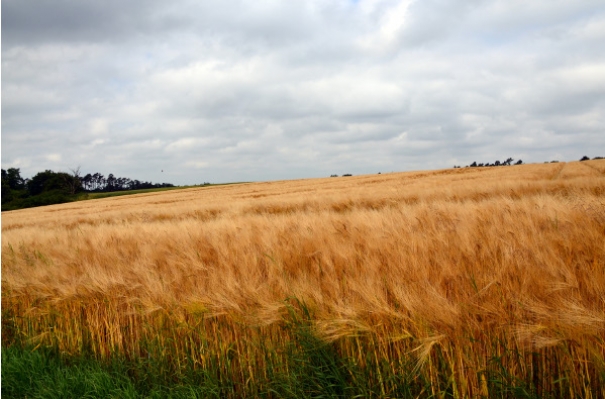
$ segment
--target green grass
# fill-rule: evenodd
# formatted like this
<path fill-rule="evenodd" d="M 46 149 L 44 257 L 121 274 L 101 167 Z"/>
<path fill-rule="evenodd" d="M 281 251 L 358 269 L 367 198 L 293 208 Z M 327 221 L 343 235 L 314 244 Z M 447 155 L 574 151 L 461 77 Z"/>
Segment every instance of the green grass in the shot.
<path fill-rule="evenodd" d="M 11 347 L 2 349 L 2 397 L 7 398 L 201 398 L 220 397 L 220 391 L 212 384 L 204 384 L 200 379 L 182 378 L 178 380 L 167 381 L 166 376 L 158 376 L 152 372 L 142 378 L 137 376 L 142 370 L 136 370 L 133 364 L 129 364 L 122 359 L 116 358 L 109 364 L 100 362 L 92 358 L 84 356 L 76 358 L 63 357 L 55 350 L 49 348 L 34 350 Z"/>
<path fill-rule="evenodd" d="M 175 324 L 166 318 L 154 327 L 156 335 L 143 338 L 137 351 L 99 356 L 84 341 L 80 352 L 69 355 L 59 350 L 55 340 L 32 347 L 36 341 L 24 330 L 14 324 L 15 316 L 4 310 L 2 317 L 2 396 L 12 398 L 93 398 L 97 397 L 142 398 L 374 398 L 388 397 L 407 398 L 451 398 L 460 397 L 454 384 L 451 366 L 443 349 L 435 344 L 427 363 L 433 368 L 419 367 L 413 351 L 403 351 L 397 356 L 383 356 L 379 338 L 371 334 L 328 342 L 316 335 L 312 314 L 304 304 L 294 299 L 288 299 L 287 313 L 277 329 L 226 324 L 224 320 L 198 320 L 188 325 Z M 490 398 L 566 398 L 572 389 L 569 379 L 571 370 L 556 369 L 565 354 L 561 350 L 549 349 L 534 353 L 529 361 L 512 342 L 497 340 L 492 343 L 498 355 L 490 358 L 485 369 L 474 371 L 483 376 Z M 598 355 L 588 362 L 594 370 L 588 373 L 595 381 L 583 385 L 586 392 L 598 398 L 605 371 L 603 364 L 595 364 Z M 527 375 L 512 374 L 510 366 L 527 369 Z M 189 330 L 189 334 L 178 334 L 183 327 Z M 229 338 L 230 332 L 239 338 L 235 340 Z M 542 385 L 549 381 L 548 389 Z"/>
<path fill-rule="evenodd" d="M 108 192 L 93 192 L 80 194 L 78 200 L 84 200 L 97 199 L 129 195 L 150 193 L 175 190 L 199 187 L 207 187 L 240 184 L 249 183 L 247 182 L 233 182 L 231 183 L 225 183 L 209 184 L 201 185 L 181 186 L 169 187 L 155 188 L 135 190 L 131 190 Z"/>
<path fill-rule="evenodd" d="M 96 192 L 86 193 L 80 194 L 79 200 L 99 199 L 104 198 L 114 197 L 128 195 L 149 193 L 167 191 L 189 188 L 196 186 L 179 186 L 175 187 L 170 187 L 156 188 L 135 190 L 131 190 L 108 192 Z"/>
<path fill-rule="evenodd" d="M 133 398 L 138 396 L 134 385 L 129 378 L 115 370 L 111 371 L 103 369 L 98 362 L 82 360 L 74 363 L 63 361 L 55 352 L 48 350 L 33 351 L 16 347 L 2 348 L 2 397 L 11 398 L 57 398 L 78 397 L 83 398 L 112 397 Z"/>
<path fill-rule="evenodd" d="M 191 358 L 177 368 L 160 340 L 143 343 L 143 356 L 128 359 L 117 353 L 105 362 L 88 353 L 69 356 L 61 353 L 56 347 L 44 346 L 37 348 L 16 344 L 2 348 L 2 393 L 3 397 L 38 398 L 106 397 L 135 398 L 197 398 L 254 397 L 277 398 L 359 398 L 384 397 L 385 389 L 394 397 L 415 397 L 426 390 L 427 382 L 415 376 L 413 364 L 400 369 L 406 372 L 396 375 L 389 375 L 388 364 L 373 364 L 369 367 L 361 367 L 351 358 L 339 353 L 337 345 L 325 342 L 314 335 L 308 312 L 303 306 L 301 312 L 292 310 L 283 327 L 292 339 L 277 344 L 269 338 L 254 342 L 257 357 L 264 366 L 264 370 L 250 370 L 251 374 L 242 377 L 242 367 L 233 366 L 236 361 L 246 365 L 250 359 L 235 359 L 235 349 L 229 344 L 223 352 L 210 354 L 211 358 L 204 369 L 195 366 L 196 359 Z M 377 381 L 375 375 L 379 368 L 387 380 Z"/>
<path fill-rule="evenodd" d="M 118 356 L 114 357 L 110 362 L 103 362 L 86 355 L 76 357 L 62 356 L 55 348 L 29 348 L 7 347 L 2 349 L 2 397 L 9 398 L 217 398 L 233 397 L 298 398 L 368 398 L 391 397 L 404 398 L 431 397 L 448 398 L 456 395 L 446 386 L 433 393 L 429 381 L 414 372 L 414 364 L 408 364 L 401 374 L 390 373 L 388 364 L 374 364 L 362 370 L 353 360 L 339 356 L 333 347 L 304 332 L 287 350 L 288 373 L 284 373 L 281 365 L 269 362 L 265 377 L 255 381 L 237 382 L 237 376 L 221 372 L 218 359 L 214 370 L 183 370 L 178 373 L 168 372 L 157 363 L 158 359 L 140 359 L 128 361 Z M 532 387 L 512 383 L 507 378 L 495 379 L 493 374 L 490 379 L 492 397 L 503 398 L 523 398 L 564 397 L 547 394 L 538 395 Z M 380 370 L 384 379 L 379 383 L 372 377 Z M 268 358 L 276 354 L 267 352 Z"/>
<path fill-rule="evenodd" d="M 250 183 L 248 182 L 232 182 L 230 183 L 225 183 L 185 186 L 165 187 L 145 189 L 135 190 L 129 190 L 109 192 L 87 192 L 74 195 L 69 195 L 53 191 L 30 197 L 22 198 L 15 198 L 13 201 L 2 204 L 2 211 L 7 211 L 49 205 L 71 202 L 123 196 L 129 195 L 150 193 L 176 190 L 199 187 L 207 187 L 228 185 Z"/>

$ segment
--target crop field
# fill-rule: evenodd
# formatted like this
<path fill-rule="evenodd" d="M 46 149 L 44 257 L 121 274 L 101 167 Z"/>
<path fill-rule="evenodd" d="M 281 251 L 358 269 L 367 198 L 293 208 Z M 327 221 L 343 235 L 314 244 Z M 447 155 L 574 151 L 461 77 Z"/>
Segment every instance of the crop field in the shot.
<path fill-rule="evenodd" d="M 605 159 L 582 162 L 459 169 L 202 187 L 78 202 L 2 213 L 2 306 L 3 394 L 7 383 L 4 352 L 17 348 L 59 357 L 66 365 L 84 357 L 106 367 L 120 363 L 125 376 L 145 395 L 151 395 L 151 385 L 190 387 L 186 395 L 204 397 L 523 397 L 605 398 Z"/>

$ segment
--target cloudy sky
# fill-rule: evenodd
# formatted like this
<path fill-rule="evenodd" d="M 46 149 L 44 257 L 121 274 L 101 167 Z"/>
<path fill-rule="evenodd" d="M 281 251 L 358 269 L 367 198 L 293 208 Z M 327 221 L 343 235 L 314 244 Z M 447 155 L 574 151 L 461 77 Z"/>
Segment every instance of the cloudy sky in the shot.
<path fill-rule="evenodd" d="M 19 167 L 26 178 L 42 170 L 68 171 L 79 166 L 84 173 L 93 172 L 181 185 L 208 182 L 252 181 L 442 168 L 511 157 L 528 162 L 576 160 L 583 156 L 605 156 L 605 2 L 601 0 L 356 0 L 222 0 L 218 1 L 112 0 L 2 0 L 2 168 Z"/>

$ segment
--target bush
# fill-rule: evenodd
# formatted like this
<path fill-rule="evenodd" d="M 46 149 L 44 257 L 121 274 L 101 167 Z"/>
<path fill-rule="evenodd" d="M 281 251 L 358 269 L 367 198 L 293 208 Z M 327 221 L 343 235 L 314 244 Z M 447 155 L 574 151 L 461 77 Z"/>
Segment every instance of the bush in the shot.
<path fill-rule="evenodd" d="M 35 196 L 43 193 L 43 192 L 59 190 L 67 194 L 73 195 L 79 192 L 83 191 L 81 183 L 79 179 L 66 173 L 57 173 L 50 170 L 46 170 L 35 175 L 28 183 L 28 190 L 32 196 Z"/>
<path fill-rule="evenodd" d="M 12 201 L 14 197 L 9 185 L 6 179 L 2 179 L 1 194 L 1 201 L 2 205 L 6 204 Z"/>

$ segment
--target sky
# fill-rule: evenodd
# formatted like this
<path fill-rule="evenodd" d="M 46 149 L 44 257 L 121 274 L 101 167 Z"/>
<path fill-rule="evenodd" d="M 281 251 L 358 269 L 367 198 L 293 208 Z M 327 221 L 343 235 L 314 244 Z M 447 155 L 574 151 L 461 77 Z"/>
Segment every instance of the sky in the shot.
<path fill-rule="evenodd" d="M 1 13 L 2 168 L 18 167 L 25 178 L 47 169 L 67 172 L 78 167 L 84 173 L 97 173 L 179 185 L 244 181 L 260 181 L 445 168 L 511 158 L 525 162 L 566 161 L 605 155 L 605 7 L 603 0 L 356 0 L 219 0 L 192 1 L 184 0 L 2 0 Z"/>

